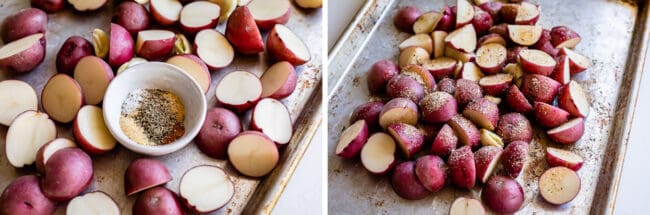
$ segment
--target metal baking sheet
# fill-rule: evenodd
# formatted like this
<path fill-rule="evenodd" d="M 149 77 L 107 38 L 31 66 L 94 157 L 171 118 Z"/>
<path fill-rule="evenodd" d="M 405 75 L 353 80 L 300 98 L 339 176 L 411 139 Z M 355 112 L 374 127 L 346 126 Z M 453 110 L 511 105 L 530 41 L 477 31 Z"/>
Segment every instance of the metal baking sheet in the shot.
<path fill-rule="evenodd" d="M 296 32 L 310 48 L 311 60 L 307 64 L 297 67 L 299 78 L 296 90 L 291 96 L 283 100 L 291 112 L 291 116 L 294 123 L 294 134 L 291 142 L 282 148 L 279 165 L 268 176 L 261 178 L 252 178 L 241 176 L 226 161 L 209 158 L 200 152 L 195 145 L 191 143 L 183 149 L 165 156 L 155 157 L 165 163 L 174 179 L 165 186 L 177 193 L 180 179 L 185 171 L 194 166 L 205 164 L 223 167 L 231 176 L 236 185 L 236 193 L 228 205 L 212 214 L 269 214 L 273 208 L 296 168 L 321 121 L 322 32 L 321 28 L 322 10 L 305 10 L 294 7 L 287 26 Z M 55 56 L 64 40 L 73 35 L 79 35 L 90 40 L 92 28 L 99 28 L 108 31 L 113 5 L 112 0 L 109 5 L 94 13 L 77 13 L 68 8 L 61 12 L 48 15 L 47 48 L 46 58 L 43 63 L 30 73 L 18 75 L 0 71 L 0 80 L 11 79 L 19 79 L 27 82 L 35 88 L 39 95 L 48 79 L 56 73 L 55 64 Z M 143 156 L 130 151 L 118 145 L 113 151 L 103 155 L 93 156 L 94 181 L 85 192 L 100 190 L 106 192 L 116 200 L 123 214 L 131 214 L 131 209 L 137 195 L 128 197 L 124 194 L 123 174 L 131 160 Z M 209 109 L 217 104 L 214 94 L 215 85 L 224 75 L 232 71 L 245 70 L 260 76 L 271 63 L 266 53 L 252 56 L 237 56 L 232 65 L 219 71 L 212 71 L 212 85 L 206 96 Z M 31 167 L 19 169 L 12 167 L 8 162 L 5 156 L 1 155 L 0 163 L 0 189 L 4 189 L 14 178 L 27 174 L 35 174 L 35 168 Z M 29 1 L 0 1 L 0 20 L 21 9 L 29 7 Z M 71 125 L 57 124 L 58 136 L 72 139 Z M 7 127 L 0 125 L 0 147 L 3 154 Z M 248 126 L 249 112 L 242 116 L 244 127 Z M 63 214 L 65 210 L 65 203 L 57 208 L 57 214 Z M 223 33 L 226 25 L 221 23 L 216 29 Z"/>
<path fill-rule="evenodd" d="M 589 97 L 591 112 L 586 120 L 586 132 L 580 141 L 570 146 L 563 146 L 550 142 L 543 132 L 536 128 L 534 138 L 529 147 L 529 156 L 521 176 L 517 179 L 525 190 L 525 201 L 519 214 L 612 214 L 637 96 L 639 82 L 643 69 L 648 33 L 646 29 L 648 9 L 645 1 L 587 0 L 561 1 L 539 0 L 542 12 L 538 25 L 548 28 L 559 25 L 566 25 L 577 31 L 582 37 L 582 42 L 574 49 L 592 59 L 592 68 L 572 78 L 581 84 Z M 373 63 L 382 59 L 396 60 L 398 55 L 397 45 L 410 35 L 396 31 L 392 21 L 396 8 L 403 6 L 416 6 L 423 11 L 441 9 L 444 4 L 453 5 L 453 1 L 437 1 L 421 0 L 405 1 L 378 0 L 367 3 L 368 10 L 358 16 L 344 36 L 330 53 L 328 94 L 328 174 L 328 200 L 330 213 L 337 214 L 447 214 L 453 199 L 462 196 L 479 198 L 480 186 L 470 190 L 461 190 L 448 185 L 442 190 L 422 200 L 410 201 L 397 196 L 390 185 L 389 177 L 373 175 L 366 171 L 359 161 L 342 159 L 333 153 L 340 133 L 349 123 L 350 114 L 355 107 L 368 101 L 386 99 L 369 95 L 366 83 L 366 73 Z M 544 156 L 544 150 L 548 145 L 568 149 L 585 158 L 584 166 L 578 172 L 582 181 L 582 187 L 577 197 L 569 203 L 559 206 L 553 206 L 545 202 L 538 194 L 538 177 L 548 168 Z"/>

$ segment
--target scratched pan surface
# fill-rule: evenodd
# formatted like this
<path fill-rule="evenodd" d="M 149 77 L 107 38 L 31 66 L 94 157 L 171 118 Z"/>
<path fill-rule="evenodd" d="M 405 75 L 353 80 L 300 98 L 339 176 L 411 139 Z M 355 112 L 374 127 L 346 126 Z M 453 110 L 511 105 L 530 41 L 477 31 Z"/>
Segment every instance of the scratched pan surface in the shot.
<path fill-rule="evenodd" d="M 586 120 L 586 132 L 580 141 L 570 146 L 563 146 L 550 142 L 543 132 L 536 128 L 534 139 L 529 146 L 529 156 L 522 174 L 518 179 L 525 191 L 525 202 L 518 214 L 611 214 L 615 198 L 638 90 L 646 47 L 647 33 L 646 28 L 647 7 L 644 3 L 598 0 L 552 1 L 537 1 L 541 5 L 542 13 L 538 25 L 548 28 L 559 25 L 566 25 L 577 31 L 582 37 L 582 42 L 574 49 L 590 58 L 593 66 L 585 72 L 571 77 L 582 85 L 589 97 L 591 111 Z M 425 0 L 403 1 L 378 0 L 369 2 L 330 54 L 329 68 L 328 153 L 328 191 L 329 212 L 335 214 L 447 214 L 453 199 L 463 196 L 479 198 L 480 188 L 468 190 L 457 189 L 449 185 L 439 192 L 417 201 L 408 201 L 397 196 L 391 187 L 388 176 L 371 175 L 358 160 L 344 160 L 333 153 L 341 131 L 349 125 L 350 114 L 355 107 L 370 100 L 384 99 L 369 95 L 366 83 L 366 73 L 373 63 L 382 59 L 396 60 L 398 55 L 397 45 L 410 35 L 396 31 L 392 21 L 396 8 L 403 6 L 417 6 L 423 11 L 441 9 L 446 2 Z M 568 149 L 585 158 L 584 166 L 578 172 L 582 180 L 582 190 L 572 202 L 560 206 L 553 206 L 545 202 L 538 194 L 538 178 L 548 167 L 544 158 L 544 150 L 548 145 Z M 446 1 L 452 6 L 455 1 Z"/>
<path fill-rule="evenodd" d="M 240 176 L 226 161 L 209 158 L 200 152 L 193 143 L 178 151 L 165 156 L 155 157 L 165 163 L 174 179 L 165 186 L 177 193 L 180 179 L 185 171 L 192 167 L 205 164 L 224 167 L 236 184 L 236 194 L 227 206 L 211 214 L 269 213 L 272 209 L 293 173 L 321 120 L 320 114 L 321 92 L 321 53 L 322 47 L 321 10 L 304 10 L 294 7 L 288 26 L 298 34 L 309 47 L 312 56 L 310 62 L 297 68 L 299 79 L 296 91 L 288 98 L 283 100 L 291 112 L 294 123 L 294 135 L 291 143 L 283 148 L 279 164 L 269 176 L 257 179 Z M 64 40 L 73 35 L 78 35 L 91 40 L 91 29 L 98 28 L 108 31 L 113 5 L 109 5 L 98 12 L 87 14 L 76 14 L 69 8 L 62 12 L 48 15 L 47 52 L 45 61 L 33 71 L 24 75 L 13 75 L 0 70 L 0 80 L 11 79 L 19 79 L 27 82 L 35 88 L 39 95 L 48 79 L 56 73 L 55 64 L 55 56 Z M 132 152 L 118 145 L 115 150 L 103 155 L 93 156 L 94 180 L 86 192 L 98 190 L 106 192 L 116 200 L 123 214 L 131 214 L 131 209 L 137 195 L 126 197 L 124 193 L 123 174 L 130 161 L 143 156 Z M 232 65 L 219 71 L 212 71 L 212 85 L 206 96 L 209 108 L 214 107 L 216 103 L 214 93 L 216 83 L 227 73 L 238 70 L 246 70 L 260 76 L 271 63 L 265 53 L 257 56 L 237 56 Z M 35 173 L 34 168 L 30 167 L 19 169 L 12 167 L 8 162 L 5 155 L 5 138 L 8 127 L 0 126 L 0 189 L 4 189 L 13 179 L 22 175 Z M 0 1 L 0 20 L 21 9 L 29 7 L 29 1 Z M 59 125 L 57 127 L 59 137 L 73 138 L 71 132 L 70 125 Z M 57 214 L 64 214 L 65 205 L 58 207 Z M 248 113 L 243 116 L 244 126 L 248 126 Z M 222 23 L 217 29 L 223 33 L 226 25 Z"/>

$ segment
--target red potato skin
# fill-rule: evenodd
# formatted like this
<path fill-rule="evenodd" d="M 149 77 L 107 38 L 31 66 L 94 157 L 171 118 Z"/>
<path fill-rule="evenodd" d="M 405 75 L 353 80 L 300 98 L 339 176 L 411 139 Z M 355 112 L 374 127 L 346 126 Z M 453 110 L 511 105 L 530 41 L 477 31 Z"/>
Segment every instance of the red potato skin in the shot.
<path fill-rule="evenodd" d="M 417 80 L 419 80 L 423 82 L 422 84 L 425 89 L 427 93 L 434 91 L 436 88 L 436 81 L 435 79 L 430 72 L 421 66 L 413 64 L 409 64 L 411 65 L 407 65 L 401 69 L 400 73 L 411 77 Z"/>
<path fill-rule="evenodd" d="M 495 33 L 489 33 L 491 34 L 487 34 L 479 38 L 479 39 L 477 42 L 477 48 L 479 48 L 484 45 L 492 43 L 495 43 L 503 45 L 504 47 L 508 44 L 506 44 L 506 40 L 500 35 Z"/>
<path fill-rule="evenodd" d="M 413 33 L 413 25 L 417 19 L 422 13 L 418 8 L 410 6 L 406 6 L 408 7 L 403 7 L 398 10 L 394 17 L 393 21 L 396 28 L 403 32 L 409 33 Z"/>
<path fill-rule="evenodd" d="M 455 90 L 454 95 L 458 103 L 458 106 L 463 107 L 467 105 L 467 104 L 475 99 L 483 97 L 483 95 L 481 87 L 475 82 L 470 80 L 464 79 L 459 79 L 457 80 L 456 81 L 456 86 Z"/>
<path fill-rule="evenodd" d="M 507 41 L 505 42 L 511 42 L 509 36 L 509 34 L 507 28 L 507 23 L 502 23 L 500 24 L 494 25 L 487 31 L 490 33 L 498 34 L 499 35 Z"/>
<path fill-rule="evenodd" d="M 509 88 L 512 84 L 512 79 L 510 79 L 510 81 L 503 82 L 495 85 L 491 85 L 483 84 L 479 81 L 479 85 L 482 89 L 485 95 L 495 96 L 499 96 L 505 93 Z M 486 76 L 482 78 L 485 78 L 490 76 Z"/>
<path fill-rule="evenodd" d="M 423 67 L 428 70 L 434 78 L 439 80 L 452 77 L 453 76 L 457 66 L 457 61 L 452 59 L 451 60 L 455 62 L 452 66 L 446 67 L 436 68 L 432 66 L 427 66 L 428 64 L 427 63 L 423 64 Z M 441 57 L 443 58 L 439 58 L 431 60 L 430 63 L 433 64 L 437 62 L 442 62 L 450 60 L 451 59 L 444 59 L 447 57 Z"/>
<path fill-rule="evenodd" d="M 407 161 L 399 164 L 394 168 L 393 174 L 391 177 L 391 183 L 394 190 L 399 196 L 405 199 L 412 200 L 417 200 L 425 198 L 430 193 L 419 180 L 415 172 L 416 161 Z"/>
<path fill-rule="evenodd" d="M 55 13 L 60 11 L 64 9 L 65 3 L 64 5 L 64 0 L 31 0 L 30 2 L 32 7 L 40 9 L 48 13 Z"/>
<path fill-rule="evenodd" d="M 500 21 L 499 11 L 500 11 L 502 7 L 502 3 L 497 1 L 489 1 L 491 2 L 487 2 L 480 5 L 479 6 L 482 10 L 488 13 L 492 18 L 494 23 L 499 23 Z"/>
<path fill-rule="evenodd" d="M 264 45 L 261 34 L 256 24 L 254 19 L 247 6 L 243 6 L 235 9 L 232 13 L 228 20 L 225 35 L 226 37 L 238 52 L 244 54 L 253 54 L 265 51 L 264 50 Z"/>
<path fill-rule="evenodd" d="M 548 137 L 555 142 L 562 144 L 568 145 L 573 144 L 579 140 L 580 140 L 584 133 L 584 119 L 582 118 L 577 118 L 581 121 L 578 124 L 568 129 L 555 133 L 553 133 L 547 132 Z"/>
<path fill-rule="evenodd" d="M 504 23 L 513 24 L 515 23 L 516 16 L 518 12 L 520 6 L 519 4 L 509 3 L 505 3 L 504 5 L 503 3 L 499 13 L 501 17 L 501 19 Z"/>
<path fill-rule="evenodd" d="M 553 46 L 554 47 L 558 47 L 559 44 L 565 41 L 575 38 L 580 38 L 580 35 L 576 32 L 568 27 L 564 26 L 556 26 L 551 29 L 550 34 L 550 41 Z"/>
<path fill-rule="evenodd" d="M 451 95 L 447 93 L 443 92 L 432 92 L 434 93 L 427 94 L 424 98 L 420 100 L 419 105 L 423 121 L 431 123 L 443 123 L 449 120 L 454 116 L 457 115 L 457 103 L 455 98 Z"/>
<path fill-rule="evenodd" d="M 444 92 L 454 95 L 456 86 L 455 88 L 456 83 L 454 79 L 447 78 L 443 78 L 445 79 L 440 80 L 437 85 L 438 90 Z"/>
<path fill-rule="evenodd" d="M 399 98 L 401 97 L 410 99 L 414 102 L 418 102 L 424 97 L 425 91 L 424 87 L 417 81 L 412 77 L 400 74 L 393 77 L 388 83 L 386 87 L 387 94 L 392 98 Z"/>
<path fill-rule="evenodd" d="M 585 117 L 579 110 L 575 103 L 574 102 L 571 95 L 570 90 L 571 85 L 567 84 L 559 90 L 558 97 L 558 106 L 562 109 L 568 112 L 571 116 L 580 117 Z"/>
<path fill-rule="evenodd" d="M 482 35 L 486 34 L 493 24 L 494 23 L 491 15 L 477 6 L 474 6 L 474 16 L 472 20 L 471 19 L 471 23 L 474 27 L 477 34 L 478 35 Z"/>
<path fill-rule="evenodd" d="M 372 93 L 380 93 L 385 91 L 387 83 L 395 76 L 399 73 L 399 69 L 397 65 L 393 62 L 389 60 L 380 60 L 373 64 L 367 75 L 367 80 L 368 90 Z"/>
<path fill-rule="evenodd" d="M 528 155 L 528 143 L 523 141 L 513 141 L 507 145 L 503 152 L 501 162 L 505 171 L 509 176 L 513 178 L 517 178 L 523 169 L 526 160 Z"/>
<path fill-rule="evenodd" d="M 114 13 L 112 18 L 112 22 L 124 27 L 131 35 L 136 35 L 140 31 L 144 30 L 149 29 L 150 24 L 150 20 L 149 15 L 146 9 L 143 5 L 130 1 L 124 1 L 117 6 Z"/>
<path fill-rule="evenodd" d="M 36 168 L 39 173 L 43 174 L 45 171 L 44 157 L 43 156 L 44 152 L 43 151 L 45 150 L 46 146 L 52 143 L 52 140 L 44 145 L 38 150 L 35 163 Z"/>
<path fill-rule="evenodd" d="M 47 30 L 47 26 L 48 20 L 47 14 L 43 11 L 39 9 L 35 8 L 26 8 L 28 9 L 23 9 L 5 18 L 2 22 L 1 30 L 0 35 L 5 44 L 33 34 L 40 33 L 45 34 Z"/>
<path fill-rule="evenodd" d="M 552 103 L 553 100 L 558 93 L 558 89 L 562 86 L 560 83 L 549 77 L 541 75 L 535 74 L 528 74 L 523 77 L 522 82 L 522 86 L 521 91 L 526 97 L 534 102 Z"/>
<path fill-rule="evenodd" d="M 544 127 L 551 128 L 559 126 L 569 120 L 569 113 L 559 108 L 552 105 L 540 102 L 535 102 L 535 107 L 534 114 L 535 118 L 539 125 Z"/>
<path fill-rule="evenodd" d="M 54 201 L 66 201 L 71 199 L 79 194 L 89 186 L 92 181 L 93 175 L 93 169 L 92 162 L 89 156 L 79 148 L 66 148 L 56 152 L 50 157 L 45 165 L 45 170 L 44 177 L 41 179 L 40 186 L 45 196 Z"/>
<path fill-rule="evenodd" d="M 480 145 L 480 135 L 479 131 L 473 123 L 469 120 L 460 115 L 455 115 L 449 122 L 449 124 L 453 129 L 459 138 L 459 143 L 468 146 L 472 147 L 473 149 L 477 149 Z"/>
<path fill-rule="evenodd" d="M 387 128 L 388 132 L 395 140 L 401 150 L 400 150 L 404 157 L 408 159 L 412 157 L 416 154 L 421 151 L 424 143 L 424 136 L 421 131 L 417 128 L 411 125 L 404 123 L 396 123 L 388 126 Z"/>
<path fill-rule="evenodd" d="M 133 206 L 132 211 L 133 214 L 141 214 L 174 215 L 184 215 L 183 207 L 178 200 L 177 196 L 171 191 L 163 187 L 155 187 L 144 192 L 138 197 Z"/>
<path fill-rule="evenodd" d="M 495 159 L 500 159 L 501 155 L 503 151 L 501 148 L 494 146 L 485 146 L 477 150 L 474 154 L 476 169 L 476 174 L 477 178 L 476 180 L 482 183 L 488 182 L 483 180 L 484 175 L 489 174 L 491 175 L 493 173 L 487 173 L 489 167 L 491 162 Z"/>
<path fill-rule="evenodd" d="M 337 155 L 344 158 L 351 159 L 352 159 L 359 156 L 361 150 L 365 144 L 368 138 L 369 134 L 369 130 L 366 122 L 364 120 L 362 129 L 355 139 L 352 140 L 345 149 L 344 149 L 339 153 Z"/>
<path fill-rule="evenodd" d="M 135 160 L 130 163 L 125 172 L 124 177 L 124 183 L 125 194 L 128 196 L 139 192 L 148 188 L 164 184 L 172 180 L 172 177 L 166 167 L 161 161 L 154 159 L 141 158 Z"/>
<path fill-rule="evenodd" d="M 150 61 L 159 61 L 164 59 L 171 54 L 174 46 L 175 37 L 162 40 L 149 41 L 145 41 L 140 49 L 137 54 L 141 57 L 146 59 Z"/>
<path fill-rule="evenodd" d="M 557 64 L 557 62 L 556 62 L 551 66 L 543 66 L 539 65 L 534 62 L 530 61 L 524 57 L 519 56 L 519 62 L 521 65 L 524 71 L 528 74 L 537 74 L 545 76 L 550 76 L 553 72 Z M 540 54 L 544 54 L 541 51 Z M 553 56 L 548 55 L 551 57 Z"/>
<path fill-rule="evenodd" d="M 89 41 L 82 37 L 78 36 L 72 36 L 67 39 L 63 44 L 57 53 L 56 64 L 57 71 L 71 75 L 80 59 L 86 56 L 94 55 L 94 49 L 92 45 Z"/>
<path fill-rule="evenodd" d="M 456 25 L 455 21 L 456 19 L 456 15 L 454 11 L 451 7 L 445 6 L 443 10 L 443 14 L 440 21 L 438 23 L 434 30 L 440 30 L 448 32 L 450 32 L 454 30 Z"/>
<path fill-rule="evenodd" d="M 476 180 L 476 172 L 474 160 L 474 156 L 469 146 L 464 146 L 452 151 L 448 159 L 449 172 L 449 176 L 452 184 L 460 188 L 470 189 L 474 187 Z"/>
<path fill-rule="evenodd" d="M 532 139 L 532 127 L 530 123 L 527 118 L 523 115 L 519 113 L 510 113 L 501 115 L 496 129 L 496 133 L 503 138 L 503 143 L 509 143 L 515 141 L 523 141 L 529 143 Z"/>
<path fill-rule="evenodd" d="M 275 30 L 274 27 L 269 33 L 267 37 L 267 41 L 266 45 L 267 47 L 267 51 L 272 58 L 276 61 L 288 61 L 295 66 L 299 66 L 305 63 L 311 59 L 301 59 L 296 56 L 293 52 L 283 45 L 283 41 Z M 258 27 L 262 28 L 258 22 Z"/>
<path fill-rule="evenodd" d="M 584 162 L 573 163 L 569 162 L 566 161 L 560 158 L 554 156 L 547 150 L 551 147 L 547 147 L 546 153 L 545 156 L 547 162 L 550 167 L 555 167 L 559 166 L 566 167 L 573 170 L 573 171 L 577 171 L 582 167 Z"/>
<path fill-rule="evenodd" d="M 484 187 L 481 193 L 481 199 L 489 209 L 497 213 L 509 214 L 514 213 L 520 209 L 524 201 L 524 196 L 523 189 L 517 181 L 503 176 L 496 175 L 490 178 L 490 179 Z"/>
<path fill-rule="evenodd" d="M 150 3 L 150 5 L 149 8 L 152 19 L 156 21 L 159 24 L 163 26 L 169 26 L 174 24 L 180 20 L 180 18 L 177 20 L 170 20 L 165 18 L 156 8 L 157 7 L 152 7 Z"/>
<path fill-rule="evenodd" d="M 463 116 L 471 120 L 477 125 L 481 127 L 485 128 L 489 130 L 494 130 L 497 124 L 499 117 L 499 109 L 496 103 L 491 102 L 487 99 L 483 98 L 477 98 L 471 102 L 467 105 L 463 112 Z M 470 117 L 470 112 L 478 113 L 483 116 L 489 121 L 489 124 L 485 124 L 481 125 L 482 124 L 475 121 L 477 120 Z"/>
<path fill-rule="evenodd" d="M 45 196 L 42 192 L 39 186 L 39 180 L 37 176 L 33 175 L 23 175 L 25 176 L 18 177 L 7 186 L 0 197 L 0 215 L 24 214 L 45 215 L 54 214 L 56 207 L 56 203 Z"/>
<path fill-rule="evenodd" d="M 428 190 L 435 193 L 442 189 L 446 183 L 447 172 L 447 168 L 444 162 L 440 157 L 433 155 L 427 155 L 421 157 L 416 160 L 415 173 L 422 185 Z"/>
<path fill-rule="evenodd" d="M 410 115 L 415 115 L 416 119 L 416 120 L 412 121 L 399 121 L 406 123 L 414 125 L 417 123 L 417 116 L 419 114 L 417 104 L 410 100 L 405 98 L 395 98 L 386 103 L 381 111 L 379 121 L 380 119 L 380 124 L 382 127 L 386 127 L 390 124 L 395 123 L 397 122 L 387 122 L 382 125 L 382 117 L 389 111 L 395 108 L 406 108 L 410 110 L 411 111 Z"/>
<path fill-rule="evenodd" d="M 433 142 L 436 137 L 438 134 L 442 126 L 443 125 L 437 124 L 417 124 L 416 126 L 421 132 L 424 136 L 424 139 L 425 143 L 428 142 Z"/>
<path fill-rule="evenodd" d="M 132 59 L 134 51 L 134 42 L 131 36 L 125 28 L 117 24 L 111 23 L 110 34 L 111 40 L 110 38 L 109 58 L 108 62 L 111 66 L 116 68 L 120 66 L 124 63 Z M 173 41 L 172 43 L 172 49 L 173 47 Z"/>
<path fill-rule="evenodd" d="M 515 47 L 508 48 L 506 60 L 506 63 L 510 64 L 511 63 L 518 63 L 519 55 L 520 50 L 529 49 L 525 46 L 513 46 Z"/>
<path fill-rule="evenodd" d="M 39 65 L 44 60 L 45 56 L 46 46 L 46 42 L 45 37 L 42 37 L 40 41 L 36 43 L 31 47 L 17 54 L 10 57 L 4 59 L 0 59 L 0 69 L 10 72 L 17 73 L 23 73 L 31 71 Z"/>
<path fill-rule="evenodd" d="M 380 130 L 379 119 L 380 114 L 384 107 L 384 103 L 380 101 L 372 101 L 361 105 L 356 108 L 352 114 L 350 123 L 354 123 L 358 120 L 365 120 L 370 130 L 377 131 L 375 130 Z"/>
<path fill-rule="evenodd" d="M 227 109 L 216 107 L 207 112 L 205 121 L 196 138 L 198 148 L 205 154 L 213 158 L 220 159 L 225 159 L 227 156 L 227 151 L 229 143 L 241 132 L 242 128 L 239 118 L 235 113 Z"/>
<path fill-rule="evenodd" d="M 505 95 L 505 101 L 508 106 L 512 111 L 525 114 L 533 110 L 533 107 L 526 98 L 516 85 L 511 85 Z"/>
<path fill-rule="evenodd" d="M 570 64 L 570 71 L 571 75 L 580 73 L 586 70 L 589 67 L 584 67 L 579 65 L 569 58 Z M 563 49 L 559 49 L 558 55 L 560 56 L 564 56 L 567 55 L 565 51 L 563 51 L 567 48 L 561 48 Z"/>
<path fill-rule="evenodd" d="M 553 57 L 557 56 L 559 52 L 559 49 L 555 48 L 556 47 L 552 45 L 551 40 L 551 31 L 547 30 L 548 29 L 543 29 L 542 33 L 538 41 L 533 46 L 534 48 L 542 51 L 547 53 L 548 54 Z"/>
<path fill-rule="evenodd" d="M 440 130 L 434 140 L 432 144 L 430 149 L 430 153 L 445 158 L 447 158 L 453 150 L 457 148 L 458 142 L 458 138 L 455 133 L 453 129 L 446 123 Z"/>

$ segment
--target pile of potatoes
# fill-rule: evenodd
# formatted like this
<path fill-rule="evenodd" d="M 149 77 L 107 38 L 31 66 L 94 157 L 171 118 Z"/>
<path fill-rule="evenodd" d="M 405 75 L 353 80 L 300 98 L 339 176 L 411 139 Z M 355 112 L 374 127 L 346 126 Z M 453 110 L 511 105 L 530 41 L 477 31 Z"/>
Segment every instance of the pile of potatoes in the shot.
<path fill-rule="evenodd" d="M 582 166 L 583 158 L 560 147 L 576 143 L 583 135 L 585 118 L 590 110 L 588 100 L 580 85 L 569 78 L 586 70 L 591 64 L 589 59 L 572 50 L 581 40 L 579 34 L 565 26 L 557 26 L 548 30 L 536 25 L 541 13 L 540 6 L 528 1 L 508 3 L 484 0 L 475 0 L 474 5 L 466 0 L 457 0 L 456 6 L 446 6 L 440 11 L 421 12 L 417 7 L 401 7 L 394 14 L 394 25 L 399 31 L 414 34 L 397 46 L 400 52 L 398 60 L 378 60 L 367 73 L 367 84 L 369 92 L 386 98 L 367 102 L 357 107 L 351 117 L 351 125 L 342 132 L 335 153 L 343 158 L 354 159 L 359 157 L 366 170 L 376 174 L 389 174 L 393 188 L 398 195 L 409 200 L 422 199 L 440 190 L 448 183 L 460 189 L 469 189 L 482 185 L 481 201 L 463 197 L 456 200 L 450 209 L 450 214 L 484 214 L 483 204 L 495 213 L 513 213 L 520 210 L 524 202 L 524 190 L 516 180 L 523 170 L 528 156 L 528 147 L 533 137 L 532 122 L 545 129 L 549 138 L 560 146 L 546 148 L 546 158 L 550 167 L 540 178 L 540 195 L 550 203 L 558 205 L 571 201 L 579 192 L 580 180 L 576 171 Z"/>

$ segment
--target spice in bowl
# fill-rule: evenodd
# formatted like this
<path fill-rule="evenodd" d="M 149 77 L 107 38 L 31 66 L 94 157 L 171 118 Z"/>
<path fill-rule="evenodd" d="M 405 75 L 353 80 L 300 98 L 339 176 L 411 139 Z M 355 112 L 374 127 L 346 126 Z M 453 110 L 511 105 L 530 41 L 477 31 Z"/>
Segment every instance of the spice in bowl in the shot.
<path fill-rule="evenodd" d="M 127 137 L 139 144 L 149 146 L 163 145 L 173 142 L 185 134 L 184 121 L 185 113 L 183 104 L 178 96 L 171 92 L 159 89 L 138 89 L 129 93 L 121 106 L 120 127 Z"/>

